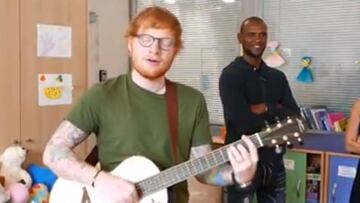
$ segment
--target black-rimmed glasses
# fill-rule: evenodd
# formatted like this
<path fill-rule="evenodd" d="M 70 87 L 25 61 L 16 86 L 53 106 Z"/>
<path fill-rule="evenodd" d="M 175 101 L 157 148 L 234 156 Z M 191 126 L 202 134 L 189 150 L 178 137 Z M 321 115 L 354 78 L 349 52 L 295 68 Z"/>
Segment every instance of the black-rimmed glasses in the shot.
<path fill-rule="evenodd" d="M 159 45 L 162 50 L 168 50 L 172 49 L 175 45 L 174 39 L 165 37 L 163 38 L 158 38 L 148 34 L 139 34 L 135 36 L 137 37 L 140 44 L 141 45 L 144 47 L 149 47 L 157 40 Z"/>

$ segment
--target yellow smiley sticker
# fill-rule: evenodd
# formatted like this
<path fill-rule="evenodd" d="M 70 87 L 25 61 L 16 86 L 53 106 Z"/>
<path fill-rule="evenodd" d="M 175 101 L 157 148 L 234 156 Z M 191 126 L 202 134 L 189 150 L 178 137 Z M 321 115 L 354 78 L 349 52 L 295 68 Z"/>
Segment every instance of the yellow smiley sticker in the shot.
<path fill-rule="evenodd" d="M 54 99 L 52 100 L 60 99 L 62 97 L 62 93 L 63 91 L 62 87 L 46 87 L 45 89 L 44 87 L 44 92 L 45 96 L 49 99 Z"/>

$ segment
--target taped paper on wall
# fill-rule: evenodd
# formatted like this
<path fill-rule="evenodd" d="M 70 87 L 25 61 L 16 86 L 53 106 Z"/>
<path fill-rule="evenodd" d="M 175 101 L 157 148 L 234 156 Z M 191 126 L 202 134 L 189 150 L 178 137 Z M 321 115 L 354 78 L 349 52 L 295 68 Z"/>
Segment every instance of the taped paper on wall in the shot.
<path fill-rule="evenodd" d="M 37 57 L 59 57 L 70 58 L 72 54 L 71 50 L 72 44 L 72 37 L 71 35 L 72 31 L 71 27 L 65 26 L 50 25 L 38 24 L 37 27 Z"/>
<path fill-rule="evenodd" d="M 72 81 L 72 75 L 70 74 L 39 74 L 38 77 L 38 102 L 39 106 L 46 106 L 61 105 L 72 104 L 72 92 L 73 88 Z"/>

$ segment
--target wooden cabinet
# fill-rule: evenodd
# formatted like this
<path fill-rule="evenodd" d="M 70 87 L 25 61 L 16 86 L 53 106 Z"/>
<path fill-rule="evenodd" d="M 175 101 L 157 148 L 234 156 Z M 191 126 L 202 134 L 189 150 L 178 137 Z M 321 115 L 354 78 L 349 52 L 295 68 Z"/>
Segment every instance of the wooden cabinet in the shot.
<path fill-rule="evenodd" d="M 286 170 L 286 181 L 287 191 L 286 190 L 287 197 L 287 201 L 285 202 L 301 203 L 305 202 L 305 191 L 306 169 L 306 155 L 305 153 L 297 152 L 293 151 L 295 152 L 288 151 L 290 152 L 287 152 L 284 158 L 284 162 Z"/>
<path fill-rule="evenodd" d="M 324 177 L 325 159 L 324 152 L 312 150 L 303 150 L 295 150 L 289 151 L 285 154 L 284 158 L 284 162 L 286 170 L 287 181 L 286 185 L 287 185 L 287 202 L 297 203 L 314 202 L 322 202 L 323 200 L 322 196 L 324 187 L 323 184 L 324 182 L 322 177 Z"/>
<path fill-rule="evenodd" d="M 0 3 L 0 46 L 0 68 L 1 72 L 0 77 L 0 96 L 1 94 L 0 105 L 0 152 L 16 139 L 20 138 L 20 63 L 19 59 L 20 49 L 20 45 L 19 38 L 20 34 L 19 19 L 19 0 L 1 0 Z"/>
<path fill-rule="evenodd" d="M 0 38 L 0 61 L 2 72 L 0 82 L 0 94 L 3 95 L 0 105 L 1 111 L 0 121 L 1 145 L 1 150 L 15 141 L 19 142 L 30 150 L 27 162 L 31 162 L 42 163 L 41 156 L 46 143 L 59 124 L 71 109 L 72 105 L 46 106 L 38 106 L 38 83 L 37 78 L 39 73 L 63 73 L 72 74 L 73 86 L 73 103 L 77 101 L 87 88 L 87 33 L 88 17 L 87 0 L 81 0 L 74 1 L 70 0 L 50 0 L 46 1 L 36 0 L 28 0 L 24 1 L 16 0 L 3 0 L 0 4 L 0 23 L 1 27 Z M 71 50 L 72 54 L 71 58 L 37 57 L 37 24 L 42 24 L 68 26 L 72 29 L 72 36 Z M 84 147 L 80 147 L 78 153 L 83 157 L 85 153 Z"/>
<path fill-rule="evenodd" d="M 335 133 L 327 133 L 310 133 L 304 136 L 304 141 L 305 145 L 288 151 L 284 158 L 287 170 L 287 202 L 310 203 L 348 203 L 349 201 L 351 190 L 360 156 L 349 154 L 345 148 L 345 137 L 343 134 Z M 304 191 L 304 186 L 299 183 L 304 181 L 307 182 L 305 189 L 305 193 L 301 193 Z M 315 170 L 315 173 L 309 171 L 311 167 L 316 169 L 319 165 L 319 170 Z M 306 174 L 306 178 L 304 178 L 304 173 Z M 320 188 L 316 189 L 318 185 Z"/>
<path fill-rule="evenodd" d="M 326 193 L 326 201 L 324 202 L 331 203 L 336 203 L 349 202 L 351 190 L 356 173 L 357 167 L 359 160 L 359 156 L 350 155 L 337 153 L 328 153 L 327 156 L 328 164 L 326 181 L 327 179 L 327 184 L 325 195 Z"/>

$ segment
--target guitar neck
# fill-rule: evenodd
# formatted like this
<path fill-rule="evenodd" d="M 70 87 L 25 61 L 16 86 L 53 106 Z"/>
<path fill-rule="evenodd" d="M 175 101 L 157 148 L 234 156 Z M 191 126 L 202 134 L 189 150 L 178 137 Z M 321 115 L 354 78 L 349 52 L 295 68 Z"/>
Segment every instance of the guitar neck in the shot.
<path fill-rule="evenodd" d="M 210 169 L 225 163 L 229 161 L 227 153 L 227 148 L 231 145 L 236 145 L 240 144 L 246 146 L 242 140 L 239 140 L 231 144 L 224 146 L 213 151 L 201 157 L 187 161 L 173 167 L 167 169 L 158 174 L 143 180 L 135 184 L 136 187 L 140 196 L 144 197 L 148 195 L 161 190 L 169 187 L 187 179 L 190 177 L 200 174 Z M 259 147 L 263 146 L 260 138 L 258 133 L 249 137 L 255 145 L 258 149 Z"/>

